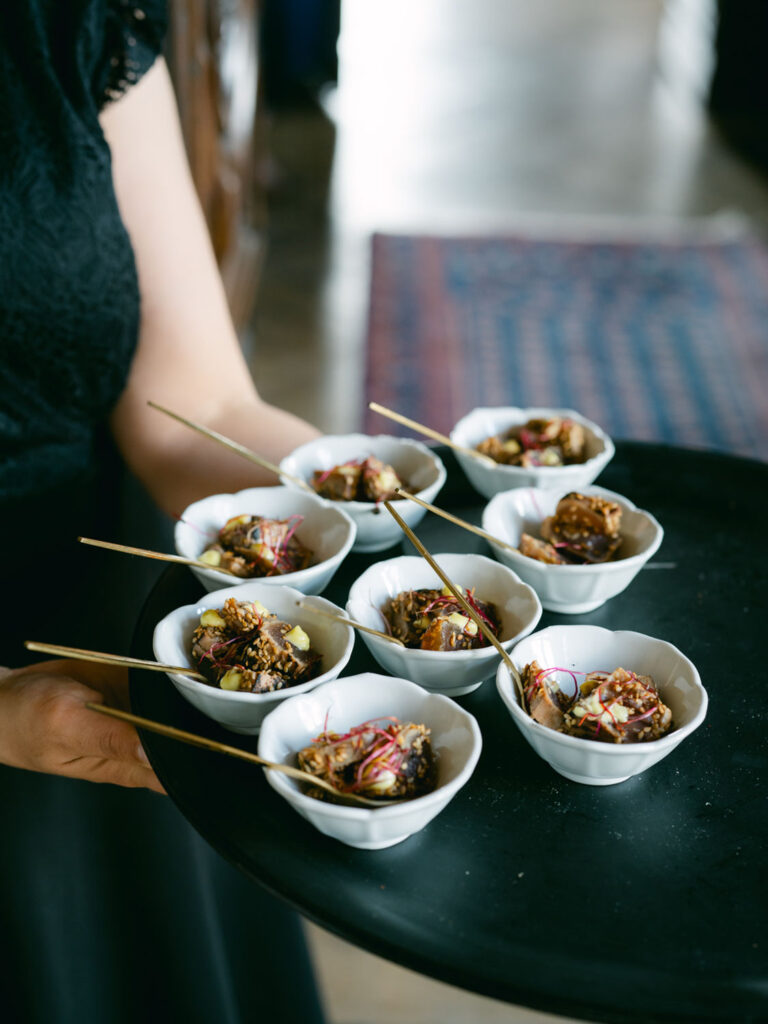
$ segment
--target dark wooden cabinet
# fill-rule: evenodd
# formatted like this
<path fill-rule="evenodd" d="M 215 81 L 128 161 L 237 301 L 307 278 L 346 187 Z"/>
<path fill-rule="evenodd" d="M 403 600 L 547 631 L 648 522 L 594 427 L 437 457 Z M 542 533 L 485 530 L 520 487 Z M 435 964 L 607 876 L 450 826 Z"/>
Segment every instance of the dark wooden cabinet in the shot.
<path fill-rule="evenodd" d="M 242 329 L 251 315 L 258 282 L 264 244 L 265 205 L 253 173 L 259 158 L 261 132 L 258 43 L 259 0 L 170 0 L 167 57 L 177 96 L 182 128 L 192 173 L 218 259 L 236 327 Z"/>

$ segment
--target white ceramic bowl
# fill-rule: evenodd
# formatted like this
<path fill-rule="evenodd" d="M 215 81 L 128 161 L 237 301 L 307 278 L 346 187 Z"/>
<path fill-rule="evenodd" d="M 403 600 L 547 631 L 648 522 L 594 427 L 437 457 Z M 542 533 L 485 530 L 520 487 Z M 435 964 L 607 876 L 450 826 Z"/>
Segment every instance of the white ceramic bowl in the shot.
<path fill-rule="evenodd" d="M 639 509 L 625 497 L 605 489 L 593 486 L 582 489 L 581 493 L 600 496 L 616 502 L 622 509 L 621 533 L 624 540 L 614 560 L 605 563 L 588 565 L 549 565 L 492 543 L 491 547 L 496 557 L 511 568 L 537 592 L 544 608 L 555 612 L 575 614 L 591 611 L 623 591 L 658 549 L 663 539 L 663 528 L 650 513 Z M 482 521 L 483 529 L 490 534 L 517 547 L 523 532 L 538 536 L 542 520 L 554 513 L 558 502 L 565 492 L 525 488 L 503 492 L 495 496 L 484 509 Z"/>
<path fill-rule="evenodd" d="M 456 697 L 472 692 L 495 671 L 500 656 L 492 645 L 465 651 L 438 652 L 404 648 L 360 631 L 360 635 L 378 663 L 391 674 L 411 679 L 430 691 Z M 473 588 L 478 599 L 495 604 L 501 620 L 501 644 L 508 651 L 534 629 L 542 613 L 541 605 L 534 591 L 506 566 L 478 554 L 439 554 L 432 556 L 453 582 L 465 588 Z M 442 588 L 443 583 L 431 567 L 420 556 L 401 556 L 371 565 L 353 584 L 346 607 L 350 617 L 367 626 L 386 632 L 386 623 L 381 610 L 387 600 L 403 591 L 424 588 Z"/>
<path fill-rule="evenodd" d="M 497 407 L 475 409 L 456 423 L 450 435 L 451 440 L 473 450 L 481 441 L 493 435 L 500 435 L 514 426 L 522 425 L 532 418 L 546 419 L 558 416 L 574 420 L 585 428 L 587 459 L 584 463 L 555 467 L 522 467 L 497 464 L 493 466 L 486 465 L 483 461 L 457 451 L 456 456 L 468 478 L 477 491 L 488 498 L 502 491 L 522 487 L 554 489 L 562 493 L 573 490 L 580 490 L 592 483 L 614 455 L 614 446 L 608 435 L 596 424 L 572 410 L 543 407 Z"/>
<path fill-rule="evenodd" d="M 280 469 L 311 483 L 314 471 L 330 469 L 349 460 L 357 460 L 373 455 L 393 467 L 408 489 L 423 500 L 433 502 L 445 482 L 447 472 L 442 462 L 434 452 L 422 443 L 411 439 L 383 435 L 371 436 L 360 434 L 327 435 L 300 446 L 280 463 Z M 386 549 L 400 541 L 403 535 L 400 528 L 386 510 L 371 502 L 329 502 L 344 510 L 357 524 L 357 537 L 353 546 L 355 552 L 374 552 Z M 412 528 L 423 518 L 426 510 L 406 499 L 397 502 L 397 510 L 406 523 Z M 288 479 L 284 478 L 286 485 L 295 487 Z"/>
<path fill-rule="evenodd" d="M 268 586 L 284 585 L 293 587 L 305 594 L 318 594 L 323 591 L 352 547 L 356 534 L 356 526 L 346 512 L 330 503 L 303 491 L 283 486 L 265 488 L 251 488 L 232 494 L 211 495 L 188 506 L 175 528 L 175 545 L 177 553 L 185 557 L 196 559 L 216 540 L 220 529 L 229 519 L 237 515 L 259 515 L 274 519 L 285 519 L 296 513 L 305 517 L 297 530 L 297 536 L 313 553 L 315 564 L 296 572 L 257 579 Z M 219 571 L 192 568 L 194 574 L 208 591 L 249 583 Z"/>
<path fill-rule="evenodd" d="M 532 635 L 518 645 L 512 655 L 512 661 L 520 671 L 535 659 L 543 669 L 556 666 L 580 672 L 599 670 L 612 671 L 618 667 L 650 676 L 673 717 L 673 730 L 659 739 L 635 744 L 615 744 L 565 735 L 537 723 L 521 708 L 516 687 L 503 663 L 497 673 L 497 689 L 515 724 L 535 751 L 559 773 L 570 780 L 591 785 L 608 785 L 621 782 L 648 769 L 672 751 L 704 721 L 708 699 L 695 666 L 673 645 L 637 632 L 607 630 L 599 626 L 550 626 Z M 559 680 L 565 690 L 570 680 L 562 673 Z"/>
<path fill-rule="evenodd" d="M 319 831 L 348 845 L 364 849 L 380 849 L 399 843 L 428 824 L 448 803 L 469 779 L 478 761 L 482 744 L 481 734 L 476 720 L 449 698 L 427 692 L 410 681 L 371 673 L 366 673 L 337 680 L 284 703 L 265 719 L 258 743 L 258 754 L 272 761 L 295 764 L 296 753 L 326 729 L 340 733 L 375 718 L 393 715 L 400 720 L 426 724 L 431 730 L 431 741 L 437 760 L 438 783 L 432 793 L 397 804 L 375 808 L 336 805 L 307 796 L 301 790 L 300 784 L 277 772 L 266 771 L 269 783 L 300 814 L 313 824 Z"/>
<path fill-rule="evenodd" d="M 267 585 L 259 581 L 249 581 L 237 586 L 207 594 L 195 605 L 183 606 L 170 613 L 156 625 L 153 636 L 153 648 L 156 659 L 165 664 L 194 667 L 190 654 L 192 634 L 204 610 L 222 607 L 226 598 L 233 597 L 240 601 L 257 600 L 283 620 L 302 627 L 309 635 L 311 643 L 322 655 L 322 673 L 315 678 L 299 685 L 270 693 L 257 694 L 237 691 L 226 691 L 179 674 L 167 673 L 180 694 L 201 712 L 232 731 L 247 734 L 257 733 L 265 716 L 276 706 L 294 695 L 307 692 L 338 676 L 350 658 L 354 642 L 354 632 L 351 627 L 312 614 L 311 608 L 297 608 L 297 602 L 306 598 L 301 592 L 290 587 Z M 341 609 L 321 597 L 308 597 L 306 601 L 334 614 L 342 614 Z"/>

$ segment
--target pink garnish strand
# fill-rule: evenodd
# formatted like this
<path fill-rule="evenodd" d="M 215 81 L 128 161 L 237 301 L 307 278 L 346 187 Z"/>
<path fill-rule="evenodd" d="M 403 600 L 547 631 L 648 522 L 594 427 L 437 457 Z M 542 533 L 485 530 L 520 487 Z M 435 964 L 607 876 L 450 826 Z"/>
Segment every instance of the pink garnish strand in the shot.
<path fill-rule="evenodd" d="M 172 513 L 173 518 L 178 522 L 182 523 L 190 527 L 202 535 L 208 538 L 207 532 L 193 523 L 188 520 L 184 519 L 182 515 Z"/>
<path fill-rule="evenodd" d="M 380 777 L 386 771 L 400 775 L 404 754 L 398 748 L 396 727 L 400 724 L 397 718 L 391 716 L 386 718 L 372 720 L 355 727 L 343 735 L 329 734 L 325 731 L 312 742 L 323 742 L 333 746 L 355 739 L 359 741 L 359 745 L 363 745 L 366 733 L 372 733 L 373 737 L 368 745 L 371 749 L 357 769 L 355 782 L 345 787 L 339 786 L 341 791 L 354 792 Z M 394 723 L 382 729 L 380 722 L 390 721 Z"/>
<path fill-rule="evenodd" d="M 520 439 L 523 445 L 526 450 L 537 449 L 540 444 L 540 437 L 525 428 L 520 431 Z"/>
<path fill-rule="evenodd" d="M 423 614 L 426 614 L 435 607 L 450 604 L 455 604 L 460 607 L 459 603 L 453 595 L 443 595 L 430 602 L 423 610 Z"/>
<path fill-rule="evenodd" d="M 299 514 L 295 514 L 281 522 L 292 523 L 283 539 L 278 543 L 277 547 L 271 549 L 276 563 L 275 570 L 279 567 L 277 563 L 282 562 L 290 567 L 286 553 L 287 544 L 295 532 L 304 520 L 304 516 Z"/>
<path fill-rule="evenodd" d="M 641 721 L 649 717 L 658 710 L 658 706 L 656 705 L 647 711 L 642 714 L 635 717 L 627 720 L 625 724 L 626 725 L 632 724 L 636 722 Z"/>
<path fill-rule="evenodd" d="M 352 466 L 356 468 L 361 468 L 364 463 L 363 459 L 358 461 L 350 461 L 342 463 L 332 467 L 325 471 L 317 478 L 315 486 L 323 484 L 333 472 L 341 466 Z"/>
<path fill-rule="evenodd" d="M 473 608 L 480 618 L 484 620 L 489 627 L 493 630 L 493 624 L 489 617 L 483 612 L 474 598 L 472 589 L 468 589 L 466 593 L 465 597 L 469 605 Z"/>

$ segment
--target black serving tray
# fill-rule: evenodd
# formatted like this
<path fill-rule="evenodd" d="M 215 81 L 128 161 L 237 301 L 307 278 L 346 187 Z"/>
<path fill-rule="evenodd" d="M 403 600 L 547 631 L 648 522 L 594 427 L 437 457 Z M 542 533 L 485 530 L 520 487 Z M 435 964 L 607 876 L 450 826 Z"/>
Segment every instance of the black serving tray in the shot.
<path fill-rule="evenodd" d="M 153 765 L 175 803 L 210 844 L 257 882 L 342 938 L 417 971 L 488 996 L 560 1014 L 607 1022 L 768 1021 L 768 938 L 766 896 L 767 771 L 765 641 L 768 631 L 763 544 L 768 465 L 718 454 L 626 441 L 598 481 L 655 514 L 666 533 L 654 562 L 673 567 L 644 569 L 626 591 L 594 612 L 574 617 L 545 613 L 540 624 L 587 623 L 648 633 L 676 644 L 697 665 L 711 701 L 704 725 L 662 762 L 626 783 L 596 789 L 561 778 L 525 744 L 490 682 L 458 702 L 478 717 L 485 747 L 474 776 L 440 816 L 399 846 L 376 852 L 355 850 L 320 834 L 280 799 L 257 768 L 150 734 L 142 736 Z M 163 677 L 136 671 L 131 678 L 135 712 L 255 751 L 256 740 L 225 732 L 186 703 Z M 143 609 L 134 637 L 133 654 L 150 658 L 153 626 L 172 608 L 198 600 L 202 589 L 188 571 L 173 567 L 162 576 Z M 481 539 L 428 513 L 416 532 L 431 551 L 489 551 Z M 441 450 L 450 474 L 439 504 L 477 524 L 484 502 L 470 487 L 448 451 Z M 324 596 L 343 607 L 351 583 L 371 562 L 410 550 L 407 540 L 391 552 L 349 556 Z M 359 638 L 345 675 L 377 668 Z"/>

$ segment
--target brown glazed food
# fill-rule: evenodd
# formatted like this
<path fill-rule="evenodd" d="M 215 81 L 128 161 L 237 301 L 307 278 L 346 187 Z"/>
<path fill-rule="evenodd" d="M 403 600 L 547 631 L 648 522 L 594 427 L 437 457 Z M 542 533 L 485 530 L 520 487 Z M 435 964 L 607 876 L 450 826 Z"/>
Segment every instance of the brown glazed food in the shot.
<path fill-rule="evenodd" d="M 588 672 L 573 696 L 562 691 L 555 676 L 562 673 L 575 677 L 580 674 L 567 669 L 553 668 L 542 669 L 535 660 L 523 669 L 522 678 L 529 713 L 533 719 L 548 728 L 573 736 L 612 743 L 636 743 L 658 739 L 672 729 L 672 712 L 662 701 L 650 676 L 641 676 L 620 667 L 610 673 L 598 671 Z"/>
<path fill-rule="evenodd" d="M 222 689 L 261 693 L 275 691 L 305 682 L 315 677 L 320 671 L 321 655 L 311 647 L 310 639 L 303 629 L 280 620 L 257 601 L 239 601 L 229 597 L 220 610 L 210 609 L 204 612 L 192 637 L 191 653 L 195 664 L 211 684 Z"/>
<path fill-rule="evenodd" d="M 320 496 L 337 501 L 357 501 L 378 503 L 385 500 L 397 500 L 396 488 L 406 488 L 405 484 L 398 476 L 393 468 L 372 455 L 363 460 L 347 462 L 333 467 L 328 470 L 318 470 L 313 473 L 312 485 Z"/>
<path fill-rule="evenodd" d="M 523 532 L 518 549 L 523 555 L 550 564 L 592 564 L 606 562 L 614 556 L 622 542 L 620 531 L 622 510 L 616 502 L 597 496 L 571 492 L 560 499 L 554 515 L 546 518 L 541 525 L 539 539 Z"/>
<path fill-rule="evenodd" d="M 554 467 L 586 461 L 585 438 L 584 428 L 578 423 L 568 418 L 554 417 L 550 419 L 531 419 L 526 424 L 513 427 L 503 435 L 486 438 L 477 445 L 476 449 L 501 464 L 526 468 L 544 466 Z"/>
<path fill-rule="evenodd" d="M 227 569 L 235 575 L 244 578 L 266 577 L 296 572 L 313 564 L 313 552 L 298 539 L 296 532 L 305 518 L 300 515 L 294 515 L 282 520 L 270 519 L 256 515 L 239 515 L 228 520 L 219 532 L 217 542 L 209 546 L 198 559 L 214 568 Z"/>
<path fill-rule="evenodd" d="M 298 767 L 332 784 L 341 793 L 354 793 L 376 799 L 412 798 L 433 791 L 436 785 L 436 767 L 430 739 L 430 731 L 424 724 L 402 723 L 396 718 L 382 718 L 363 723 L 342 734 L 325 731 L 297 754 Z M 328 800 L 327 792 L 318 788 L 309 790 L 309 795 Z"/>
<path fill-rule="evenodd" d="M 406 647 L 437 651 L 467 650 L 485 646 L 489 643 L 474 621 L 468 617 L 455 597 L 445 588 L 441 590 L 424 588 L 411 591 L 403 591 L 394 598 L 389 599 L 381 610 L 392 635 L 403 642 Z M 466 600 L 486 623 L 496 637 L 500 636 L 500 623 L 497 611 L 493 604 L 478 600 L 471 589 L 462 591 Z"/>

